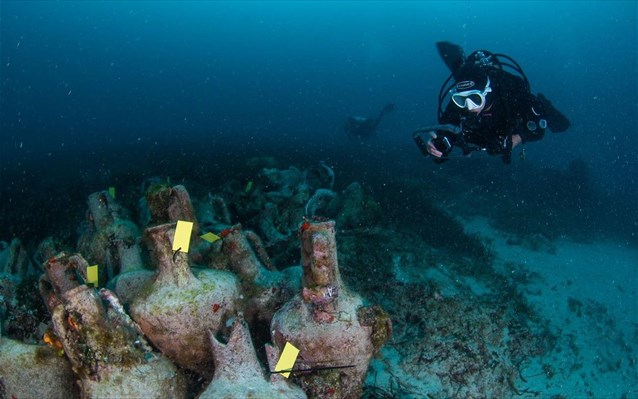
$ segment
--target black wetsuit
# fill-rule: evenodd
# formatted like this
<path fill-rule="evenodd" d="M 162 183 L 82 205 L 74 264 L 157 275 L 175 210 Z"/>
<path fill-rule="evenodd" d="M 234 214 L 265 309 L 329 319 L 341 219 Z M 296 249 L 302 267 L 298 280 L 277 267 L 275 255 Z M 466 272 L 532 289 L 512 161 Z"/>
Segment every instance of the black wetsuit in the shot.
<path fill-rule="evenodd" d="M 462 127 L 462 134 L 447 136 L 453 145 L 461 147 L 466 155 L 475 150 L 484 150 L 493 155 L 503 155 L 504 162 L 509 162 L 512 148 L 512 135 L 520 135 L 523 143 L 540 140 L 544 135 L 541 120 L 545 120 L 545 112 L 541 103 L 531 92 L 523 79 L 504 71 L 495 69 L 488 73 L 492 90 L 488 95 L 487 105 L 481 113 L 476 114 L 460 108 L 450 101 L 438 122 Z"/>

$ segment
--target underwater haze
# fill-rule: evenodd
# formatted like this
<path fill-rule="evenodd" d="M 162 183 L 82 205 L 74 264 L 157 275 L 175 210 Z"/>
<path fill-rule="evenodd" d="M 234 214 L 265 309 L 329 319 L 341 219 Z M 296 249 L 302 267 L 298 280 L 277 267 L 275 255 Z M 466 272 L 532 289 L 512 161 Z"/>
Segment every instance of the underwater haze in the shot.
<path fill-rule="evenodd" d="M 507 54 L 517 60 L 531 81 L 533 91 L 545 93 L 570 119 L 573 125 L 566 134 L 549 134 L 542 142 L 527 146 L 526 162 L 538 167 L 564 167 L 574 160 L 583 160 L 596 183 L 607 192 L 621 219 L 636 222 L 637 130 L 637 61 L 636 2 L 472 2 L 39 2 L 3 1 L 1 5 L 1 134 L 2 222 L 14 235 L 21 232 L 10 227 L 30 208 L 50 209 L 67 190 L 91 191 L 123 175 L 145 176 L 160 173 L 201 173 L 221 176 L 240 157 L 273 153 L 308 160 L 328 160 L 374 181 L 408 173 L 419 177 L 436 166 L 421 158 L 410 137 L 413 129 L 435 123 L 438 92 L 448 73 L 433 43 L 444 39 L 462 45 L 467 53 L 480 48 Z M 364 143 L 348 141 L 342 130 L 346 115 L 373 115 L 386 102 L 396 103 L 396 111 L 385 120 L 375 139 Z M 442 169 L 451 174 L 469 173 L 467 160 Z M 497 166 L 497 173 L 511 173 L 515 167 Z M 26 223 L 19 225 L 33 232 L 43 228 Z M 47 202 L 31 201 L 49 191 Z"/>
<path fill-rule="evenodd" d="M 17 237 L 31 253 L 47 236 L 55 236 L 72 249 L 77 244 L 90 193 L 115 187 L 118 201 L 135 215 L 149 181 L 183 184 L 195 201 L 216 194 L 246 200 L 253 183 L 265 192 L 274 185 L 257 165 L 285 171 L 294 166 L 305 173 L 318 165 L 335 173 L 334 196 L 342 195 L 356 181 L 367 196 L 357 204 L 378 204 L 382 215 L 369 224 L 338 228 L 339 256 L 345 259 L 342 271 L 347 282 L 373 303 L 377 298 L 392 316 L 397 337 L 382 354 L 388 365 L 398 353 L 396 375 L 378 363 L 372 368 L 388 392 L 390 375 L 412 386 L 403 397 L 450 397 L 475 387 L 467 380 L 461 392 L 457 380 L 437 380 L 434 372 L 402 342 L 441 338 L 437 331 L 446 329 L 444 315 L 474 315 L 489 324 L 480 306 L 515 323 L 535 325 L 519 335 L 526 344 L 542 336 L 502 362 L 512 397 L 638 398 L 638 49 L 638 1 L 0 1 L 0 254 Z M 411 136 L 415 129 L 436 124 L 439 92 L 449 73 L 434 44 L 443 40 L 461 45 L 467 55 L 479 48 L 511 56 L 523 69 L 534 93 L 543 93 L 572 123 L 565 133 L 546 132 L 542 140 L 514 148 L 511 165 L 479 152 L 439 164 L 421 155 Z M 352 138 L 343 131 L 348 116 L 373 117 L 390 102 L 394 107 L 371 138 Z M 229 205 L 232 221 L 261 233 L 253 215 L 265 210 L 260 198 L 254 208 Z M 441 348 L 451 341 L 444 336 L 439 343 L 421 341 L 415 346 Z M 375 278 L 365 267 L 388 270 Z M 240 207 L 251 208 L 245 220 L 241 220 Z M 459 316 L 458 327 L 461 333 L 467 321 Z M 493 295 L 475 288 L 484 283 Z M 433 289 L 430 277 L 444 288 Z"/>

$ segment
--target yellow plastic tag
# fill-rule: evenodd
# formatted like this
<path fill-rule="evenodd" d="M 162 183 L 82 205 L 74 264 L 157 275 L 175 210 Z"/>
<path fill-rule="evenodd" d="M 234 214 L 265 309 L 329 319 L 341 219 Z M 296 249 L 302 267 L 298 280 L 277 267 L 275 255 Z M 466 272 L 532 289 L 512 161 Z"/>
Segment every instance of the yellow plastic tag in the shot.
<path fill-rule="evenodd" d="M 221 239 L 219 236 L 211 232 L 209 232 L 205 234 L 199 237 L 210 243 L 213 243 Z"/>
<path fill-rule="evenodd" d="M 109 193 L 114 200 L 115 198 L 116 192 L 115 187 L 109 187 L 108 190 Z"/>
<path fill-rule="evenodd" d="M 245 192 L 248 193 L 251 191 L 253 186 L 253 182 L 251 181 L 249 181 L 246 186 L 245 188 Z"/>
<path fill-rule="evenodd" d="M 284 370 L 292 370 L 299 352 L 297 348 L 288 342 L 287 342 L 281 354 L 274 371 L 276 372 Z M 282 372 L 281 375 L 288 379 L 290 372 Z"/>
<path fill-rule="evenodd" d="M 177 221 L 177 224 L 173 241 L 172 251 L 188 252 L 190 243 L 190 239 L 193 227 L 193 222 L 183 221 L 179 220 L 181 221 Z"/>
<path fill-rule="evenodd" d="M 99 286 L 98 285 L 98 265 L 94 265 L 92 266 L 88 266 L 86 271 L 87 275 L 87 284 L 91 284 L 95 287 Z"/>

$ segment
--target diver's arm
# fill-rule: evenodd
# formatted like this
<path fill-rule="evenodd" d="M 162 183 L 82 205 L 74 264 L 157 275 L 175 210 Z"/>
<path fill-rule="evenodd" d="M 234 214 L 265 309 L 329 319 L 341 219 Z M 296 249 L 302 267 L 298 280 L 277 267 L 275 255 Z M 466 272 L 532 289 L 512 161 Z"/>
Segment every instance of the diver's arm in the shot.
<path fill-rule="evenodd" d="M 447 143 L 442 141 L 446 137 L 442 137 L 433 132 L 430 133 L 430 138 L 427 143 L 427 152 L 435 158 L 439 159 L 445 154 L 438 148 L 450 150 L 454 143 L 453 137 L 447 139 Z M 457 108 L 450 103 L 449 103 L 439 121 L 440 125 L 445 125 L 460 126 L 460 114 Z"/>
<path fill-rule="evenodd" d="M 512 148 L 521 143 L 536 141 L 542 139 L 546 125 L 544 108 L 541 102 L 529 91 L 529 87 L 522 78 L 513 75 L 507 72 L 504 72 L 498 76 L 499 84 L 502 90 L 506 93 L 505 100 L 510 106 L 510 114 L 509 118 L 517 119 L 521 122 L 515 124 L 511 133 L 512 143 Z"/>

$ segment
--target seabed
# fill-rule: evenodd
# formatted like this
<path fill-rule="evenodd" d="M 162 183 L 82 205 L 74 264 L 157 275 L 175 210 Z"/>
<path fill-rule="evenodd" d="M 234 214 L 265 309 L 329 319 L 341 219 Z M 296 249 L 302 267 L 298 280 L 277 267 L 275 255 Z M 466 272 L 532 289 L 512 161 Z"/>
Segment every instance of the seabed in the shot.
<path fill-rule="evenodd" d="M 341 274 L 347 287 L 362 297 L 366 303 L 380 305 L 392 317 L 393 335 L 372 360 L 361 396 L 367 398 L 638 398 L 638 275 L 638 247 L 608 237 L 597 240 L 569 234 L 518 231 L 486 211 L 467 212 L 468 198 L 462 195 L 443 201 L 417 187 L 421 183 L 405 182 L 405 197 L 418 207 L 399 209 L 383 208 L 392 201 L 380 201 L 368 187 L 339 181 L 325 165 L 305 170 L 291 166 L 284 168 L 262 168 L 264 160 L 250 160 L 256 179 L 247 183 L 246 179 L 230 180 L 219 187 L 207 187 L 192 195 L 195 206 L 211 194 L 223 197 L 231 210 L 232 219 L 262 236 L 275 265 L 280 268 L 299 264 L 297 228 L 305 209 L 308 217 L 332 218 L 337 221 L 337 246 Z M 13 304 L 3 291 L 3 335 L 42 344 L 42 324 L 50 323 L 33 293 L 17 295 Z M 322 181 L 318 186 L 334 194 L 317 196 L 309 208 L 312 192 L 294 200 L 308 175 Z M 270 223 L 260 224 L 250 203 L 258 198 L 273 203 L 279 212 L 271 212 Z M 117 187 L 118 195 L 130 201 L 122 206 L 135 208 L 138 187 Z M 58 234 L 71 247 L 73 223 Z M 29 243 L 22 237 L 27 249 L 39 243 Z M 179 182 L 190 190 L 189 181 Z M 82 202 L 71 206 L 86 207 Z"/>

